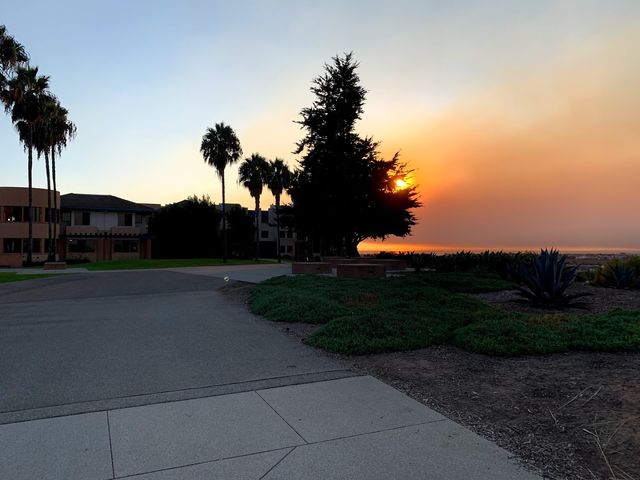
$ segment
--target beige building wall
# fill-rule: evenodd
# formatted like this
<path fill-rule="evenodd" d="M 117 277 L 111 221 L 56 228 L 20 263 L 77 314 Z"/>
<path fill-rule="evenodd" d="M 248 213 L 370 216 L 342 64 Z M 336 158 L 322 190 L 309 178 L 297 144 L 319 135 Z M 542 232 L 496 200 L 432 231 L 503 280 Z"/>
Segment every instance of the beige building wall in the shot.
<path fill-rule="evenodd" d="M 5 259 L 9 258 L 4 250 L 5 239 L 28 239 L 28 222 L 25 217 L 20 221 L 11 222 L 7 220 L 8 207 L 28 207 L 28 188 L 22 187 L 0 187 L 0 253 Z M 46 261 L 47 255 L 45 248 L 45 242 L 48 238 L 48 225 L 46 221 L 45 212 L 48 206 L 47 189 L 32 188 L 32 203 L 34 211 L 33 234 L 33 240 L 39 240 L 39 248 L 34 248 L 32 259 L 36 262 Z M 60 192 L 55 192 L 58 209 L 60 208 Z M 60 232 L 60 224 L 57 228 L 56 245 Z M 22 254 L 22 258 L 26 260 L 26 249 Z M 53 197 L 51 207 L 53 209 Z M 15 257 L 15 253 L 10 255 Z"/>

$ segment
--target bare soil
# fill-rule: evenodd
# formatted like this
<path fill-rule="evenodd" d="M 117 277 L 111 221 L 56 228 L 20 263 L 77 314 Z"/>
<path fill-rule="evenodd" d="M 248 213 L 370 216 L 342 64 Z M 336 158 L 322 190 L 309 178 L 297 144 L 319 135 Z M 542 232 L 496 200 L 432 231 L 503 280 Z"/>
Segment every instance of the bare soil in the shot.
<path fill-rule="evenodd" d="M 415 351 L 352 357 L 354 368 L 380 378 L 419 401 L 510 451 L 551 478 L 562 479 L 640 479 L 640 354 L 572 353 L 533 357 L 503 358 L 474 354 L 450 346 L 438 346 Z"/>
<path fill-rule="evenodd" d="M 548 478 L 577 480 L 596 479 L 640 480 L 640 353 L 609 353 L 575 352 L 555 355 L 502 358 L 470 353 L 451 346 L 435 346 L 421 350 L 361 356 L 336 356 L 351 363 L 354 370 L 377 377 L 426 405 L 508 450 Z M 615 308 L 640 309 L 639 293 L 580 286 L 595 294 L 587 311 L 607 311 Z M 513 292 L 499 292 L 478 296 L 502 308 L 532 310 L 517 302 Z M 316 325 L 272 322 L 282 331 L 302 340 L 320 326 Z M 246 302 L 251 286 L 231 284 L 223 288 L 224 293 L 238 301 Z"/>
<path fill-rule="evenodd" d="M 630 310 L 640 310 L 640 290 L 625 290 L 610 288 L 597 287 L 585 284 L 576 284 L 567 290 L 567 294 L 585 294 L 587 295 L 576 300 L 582 304 L 580 308 L 572 308 L 553 311 L 546 309 L 534 308 L 521 301 L 522 297 L 514 290 L 478 294 L 474 296 L 499 308 L 529 313 L 603 313 L 617 309 Z"/>

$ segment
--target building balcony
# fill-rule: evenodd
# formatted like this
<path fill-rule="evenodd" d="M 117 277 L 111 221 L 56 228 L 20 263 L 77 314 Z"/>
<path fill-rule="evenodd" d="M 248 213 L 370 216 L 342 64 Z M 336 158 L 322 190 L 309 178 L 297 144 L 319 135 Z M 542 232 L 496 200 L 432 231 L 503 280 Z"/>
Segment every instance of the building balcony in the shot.
<path fill-rule="evenodd" d="M 86 225 L 84 226 L 77 225 L 75 226 L 66 226 L 64 232 L 68 237 L 77 236 L 115 236 L 113 237 L 122 236 L 140 236 L 146 233 L 147 229 L 143 227 L 124 226 L 110 227 L 103 229 L 99 229 L 98 227 Z"/>
<path fill-rule="evenodd" d="M 74 226 L 66 226 L 64 229 L 65 234 L 69 236 L 76 236 L 89 235 L 93 236 L 98 235 L 99 231 L 97 227 L 88 225 L 78 225 Z"/>
<path fill-rule="evenodd" d="M 110 231 L 112 235 L 117 236 L 117 235 L 132 236 L 139 236 L 146 233 L 146 229 L 138 227 L 126 227 L 121 226 L 117 227 L 111 227 Z"/>

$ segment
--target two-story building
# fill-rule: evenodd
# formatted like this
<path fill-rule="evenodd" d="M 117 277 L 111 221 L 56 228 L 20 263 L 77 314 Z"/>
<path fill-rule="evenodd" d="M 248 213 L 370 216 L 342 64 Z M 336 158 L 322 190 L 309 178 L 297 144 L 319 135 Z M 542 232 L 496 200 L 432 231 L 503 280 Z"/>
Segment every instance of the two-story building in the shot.
<path fill-rule="evenodd" d="M 20 187 L 0 187 L 0 267 L 20 267 L 27 256 L 29 211 L 28 204 L 28 188 Z M 47 258 L 48 246 L 48 221 L 50 213 L 48 206 L 47 189 L 33 188 L 32 193 L 32 258 L 34 262 L 44 262 Z M 53 223 L 59 220 L 59 209 L 57 212 L 51 209 Z M 60 193 L 55 192 L 57 205 L 60 206 Z M 59 226 L 56 230 L 56 238 L 60 232 Z"/>
<path fill-rule="evenodd" d="M 271 205 L 268 210 L 262 210 L 260 213 L 260 232 L 259 236 L 260 242 L 260 251 L 262 256 L 272 257 L 276 256 L 278 230 L 277 229 L 276 212 L 275 205 Z M 294 230 L 282 225 L 279 233 L 280 239 L 280 253 L 281 257 L 296 258 L 296 253 L 297 236 Z"/>
<path fill-rule="evenodd" d="M 148 234 L 148 222 L 150 215 L 156 210 L 151 206 L 136 203 L 110 195 L 102 195 L 69 193 L 61 196 L 61 227 L 62 225 L 60 255 L 63 260 L 85 260 L 94 261 L 151 258 L 151 244 Z"/>

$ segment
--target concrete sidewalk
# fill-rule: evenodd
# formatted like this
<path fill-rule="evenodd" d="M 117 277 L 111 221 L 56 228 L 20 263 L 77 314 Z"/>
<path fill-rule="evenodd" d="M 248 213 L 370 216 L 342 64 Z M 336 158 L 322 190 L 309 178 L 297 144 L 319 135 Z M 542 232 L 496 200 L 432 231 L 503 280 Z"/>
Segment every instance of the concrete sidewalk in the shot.
<path fill-rule="evenodd" d="M 507 452 L 372 377 L 362 376 L 261 390 L 1 425 L 0 430 L 0 478 L 16 480 L 104 480 L 116 478 L 134 478 L 139 480 L 272 479 L 360 479 L 507 480 L 540 478 L 519 467 Z"/>
<path fill-rule="evenodd" d="M 168 270 L 179 273 L 204 276 L 253 283 L 259 283 L 270 278 L 282 275 L 291 275 L 291 264 L 285 263 L 279 264 L 276 263 L 272 264 L 246 265 L 222 266 L 215 266 L 172 268 Z"/>

